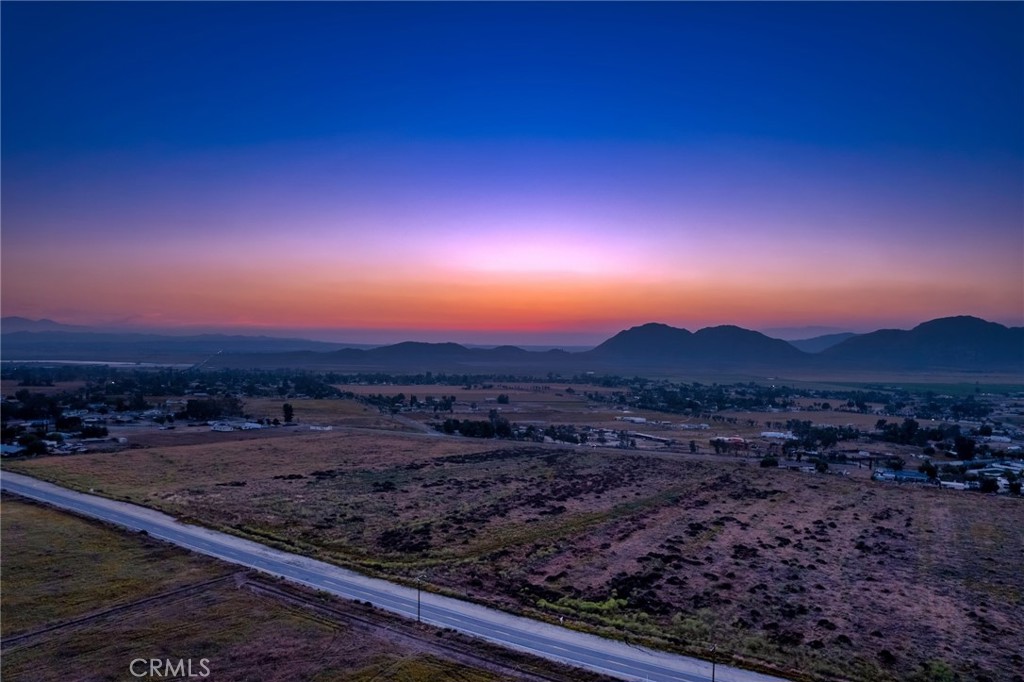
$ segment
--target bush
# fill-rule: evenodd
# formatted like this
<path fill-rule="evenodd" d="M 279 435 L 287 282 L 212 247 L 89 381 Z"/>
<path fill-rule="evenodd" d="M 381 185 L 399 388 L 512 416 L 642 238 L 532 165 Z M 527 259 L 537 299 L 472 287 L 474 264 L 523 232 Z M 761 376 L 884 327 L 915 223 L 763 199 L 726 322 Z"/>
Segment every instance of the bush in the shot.
<path fill-rule="evenodd" d="M 778 458 L 773 456 L 764 456 L 760 461 L 760 466 L 763 468 L 768 468 L 777 467 L 779 463 Z"/>
<path fill-rule="evenodd" d="M 910 678 L 911 682 L 954 682 L 960 679 L 948 665 L 939 661 L 933 661 L 923 666 L 923 669 Z"/>

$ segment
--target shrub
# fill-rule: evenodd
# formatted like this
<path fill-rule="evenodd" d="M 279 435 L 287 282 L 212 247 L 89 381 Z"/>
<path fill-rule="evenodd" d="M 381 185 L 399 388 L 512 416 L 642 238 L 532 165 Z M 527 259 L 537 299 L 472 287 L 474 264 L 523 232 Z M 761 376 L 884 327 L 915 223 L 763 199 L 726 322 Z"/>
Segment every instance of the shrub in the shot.
<path fill-rule="evenodd" d="M 948 665 L 940 661 L 933 661 L 923 666 L 922 670 L 914 675 L 910 678 L 911 682 L 954 682 L 960 678 L 953 671 Z"/>

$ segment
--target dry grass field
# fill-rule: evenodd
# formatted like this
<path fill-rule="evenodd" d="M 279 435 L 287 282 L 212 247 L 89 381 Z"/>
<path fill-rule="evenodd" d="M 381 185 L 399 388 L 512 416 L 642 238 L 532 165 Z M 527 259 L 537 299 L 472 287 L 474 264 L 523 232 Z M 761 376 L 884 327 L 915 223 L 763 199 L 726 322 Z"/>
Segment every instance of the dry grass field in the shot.
<path fill-rule="evenodd" d="M 697 460 L 682 456 L 587 448 L 563 449 L 421 435 L 338 431 L 264 440 L 147 449 L 10 463 L 10 468 L 81 489 L 90 488 L 365 571 L 410 580 L 421 575 L 437 589 L 587 629 L 701 655 L 711 643 L 738 662 L 776 666 L 791 676 L 822 680 L 926 680 L 956 674 L 965 680 L 1019 680 L 1024 648 L 1024 537 L 1022 500 L 765 469 L 745 459 Z"/>
<path fill-rule="evenodd" d="M 4 496 L 0 508 L 0 527 L 4 550 L 1 556 L 3 617 L 0 626 L 4 638 L 121 604 L 127 603 L 185 585 L 229 574 L 231 569 L 217 562 L 177 551 L 165 544 L 137 536 L 116 533 L 101 525 L 82 521 L 39 505 L 23 502 L 18 498 Z"/>
<path fill-rule="evenodd" d="M 9 395 L 13 395 L 20 390 L 27 390 L 33 393 L 40 393 L 46 395 L 54 395 L 65 391 L 72 392 L 77 390 L 85 385 L 86 381 L 77 381 L 55 382 L 53 386 L 20 386 L 18 380 L 14 379 L 4 379 L 0 381 L 0 394 L 5 396 Z"/>
<path fill-rule="evenodd" d="M 491 682 L 532 677 L 504 672 L 506 663 L 464 661 L 466 645 L 410 626 L 397 628 L 369 609 L 336 600 L 325 600 L 326 613 L 303 604 L 314 595 L 296 589 L 296 599 L 283 599 L 263 589 L 251 589 L 244 572 L 140 536 L 119 532 L 102 525 L 5 495 L 3 502 L 3 679 L 23 681 L 131 679 L 129 666 L 134 659 L 192 660 L 192 673 L 200 675 L 202 658 L 212 680 L 338 680 L 350 682 Z M 328 617 L 341 607 L 356 617 L 339 620 Z M 194 590 L 170 591 L 190 585 L 198 586 Z"/>
<path fill-rule="evenodd" d="M 287 402 L 293 406 L 295 421 L 300 425 L 339 426 L 385 430 L 410 431 L 408 425 L 388 415 L 382 415 L 378 410 L 354 400 L 275 399 L 269 398 L 250 398 L 245 400 L 244 409 L 246 414 L 254 418 L 283 419 L 283 404 Z"/>

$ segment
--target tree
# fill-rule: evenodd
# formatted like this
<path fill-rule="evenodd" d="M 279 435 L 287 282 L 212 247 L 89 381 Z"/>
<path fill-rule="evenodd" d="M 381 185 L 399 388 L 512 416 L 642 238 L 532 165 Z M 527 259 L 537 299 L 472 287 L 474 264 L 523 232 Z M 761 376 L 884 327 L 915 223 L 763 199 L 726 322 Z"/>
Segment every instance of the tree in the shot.
<path fill-rule="evenodd" d="M 189 419 L 199 421 L 204 421 L 219 418 L 222 413 L 222 408 L 216 400 L 212 399 L 189 399 L 186 404 L 185 415 Z"/>
<path fill-rule="evenodd" d="M 292 423 L 294 415 L 294 410 L 293 406 L 289 403 L 284 403 L 282 407 L 284 420 L 287 423 Z"/>
<path fill-rule="evenodd" d="M 509 404 L 510 400 L 509 395 L 505 394 L 499 394 L 497 397 L 497 404 Z"/>
<path fill-rule="evenodd" d="M 954 440 L 954 447 L 958 456 L 963 460 L 969 460 L 973 459 L 975 455 L 976 443 L 973 439 L 963 436 L 956 436 Z"/>
<path fill-rule="evenodd" d="M 18 439 L 18 443 L 25 448 L 25 454 L 32 456 L 43 455 L 47 454 L 47 447 L 39 437 L 34 434 L 25 434 Z"/>
<path fill-rule="evenodd" d="M 690 453 L 696 453 L 697 451 L 697 446 L 696 441 L 690 439 L 689 444 L 689 449 Z"/>
<path fill-rule="evenodd" d="M 985 493 L 997 493 L 999 488 L 997 479 L 989 477 L 982 477 L 979 486 L 980 492 Z"/>

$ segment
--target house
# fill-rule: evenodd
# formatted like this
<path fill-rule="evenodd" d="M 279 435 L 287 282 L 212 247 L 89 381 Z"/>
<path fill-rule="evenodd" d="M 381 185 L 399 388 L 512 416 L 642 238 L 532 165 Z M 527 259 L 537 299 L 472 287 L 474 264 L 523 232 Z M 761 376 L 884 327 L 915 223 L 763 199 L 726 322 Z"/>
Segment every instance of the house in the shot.
<path fill-rule="evenodd" d="M 793 440 L 797 440 L 797 437 L 791 432 L 766 431 L 760 433 L 761 437 L 770 439 Z"/>
<path fill-rule="evenodd" d="M 880 468 L 875 470 L 872 475 L 872 479 L 878 481 L 893 481 L 903 483 L 909 482 L 916 483 L 928 483 L 930 479 L 927 474 L 921 472 L 911 471 L 899 471 L 888 469 Z"/>

